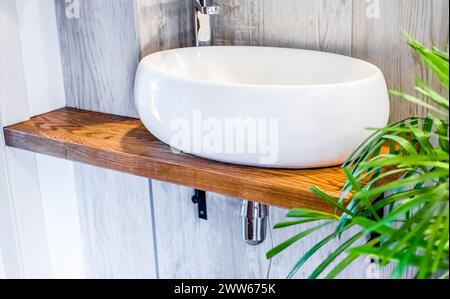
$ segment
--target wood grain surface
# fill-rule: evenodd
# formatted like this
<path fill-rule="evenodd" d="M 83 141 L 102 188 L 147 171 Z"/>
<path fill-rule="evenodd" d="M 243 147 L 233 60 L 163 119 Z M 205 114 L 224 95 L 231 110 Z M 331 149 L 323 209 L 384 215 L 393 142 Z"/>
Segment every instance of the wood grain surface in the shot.
<path fill-rule="evenodd" d="M 67 108 L 63 108 L 31 119 L 27 121 L 5 128 L 6 144 L 10 146 L 115 170 L 222 194 L 260 202 L 289 209 L 295 207 L 310 208 L 326 211 L 334 211 L 331 207 L 315 196 L 308 190 L 314 185 L 333 196 L 337 196 L 346 179 L 339 167 L 317 169 L 291 170 L 269 169 L 226 164 L 198 158 L 190 155 L 173 153 L 169 147 L 151 135 L 137 119 Z"/>

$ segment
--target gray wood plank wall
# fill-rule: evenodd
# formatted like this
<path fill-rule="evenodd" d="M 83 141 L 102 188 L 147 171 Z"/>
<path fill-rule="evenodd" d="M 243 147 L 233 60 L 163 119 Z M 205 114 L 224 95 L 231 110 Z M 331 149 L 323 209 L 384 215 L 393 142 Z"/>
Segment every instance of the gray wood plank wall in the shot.
<path fill-rule="evenodd" d="M 448 47 L 449 24 L 448 17 L 449 0 L 375 0 L 371 1 L 357 0 L 286 0 L 282 1 L 272 0 L 215 0 L 216 4 L 223 7 L 223 15 L 214 19 L 214 45 L 239 45 L 276 46 L 320 50 L 349 55 L 369 61 L 380 67 L 386 78 L 389 88 L 413 91 L 413 82 L 416 75 L 426 76 L 424 69 L 404 41 L 402 30 L 407 32 L 426 44 L 437 46 L 444 49 Z M 425 109 L 398 99 L 392 99 L 391 121 L 395 121 L 413 115 L 423 115 L 427 113 Z"/>
<path fill-rule="evenodd" d="M 140 51 L 135 24 L 135 2 L 131 0 L 80 0 L 80 18 L 68 18 L 66 14 L 67 3 L 63 0 L 56 0 L 56 10 L 59 33 L 67 105 L 72 107 L 128 116 L 137 116 L 133 100 L 133 89 L 135 72 L 139 61 Z M 149 180 L 90 166 L 77 164 L 75 168 L 75 176 L 82 234 L 87 267 L 87 276 L 93 278 L 156 278 L 156 266 L 154 252 L 152 219 L 150 201 Z"/>
<path fill-rule="evenodd" d="M 77 177 L 84 214 L 85 232 L 93 234 L 87 242 L 88 250 L 92 257 L 103 250 L 106 257 L 100 261 L 102 265 L 93 270 L 93 276 L 115 276 L 111 265 L 117 252 L 127 255 L 125 248 L 131 244 L 148 248 L 152 243 L 156 248 L 156 260 L 159 277 L 251 278 L 284 277 L 294 262 L 315 242 L 330 233 L 331 228 L 322 231 L 299 243 L 271 262 L 265 260 L 264 253 L 272 246 L 284 240 L 300 229 L 270 230 L 268 240 L 259 247 L 249 247 L 242 242 L 239 212 L 241 201 L 215 194 L 208 194 L 209 221 L 197 220 L 196 208 L 190 201 L 191 189 L 153 180 L 150 195 L 145 179 L 129 178 L 97 169 L 79 166 Z M 425 42 L 446 48 L 448 43 L 448 0 L 382 0 L 378 1 L 344 0 L 215 0 L 216 4 L 222 6 L 222 14 L 214 18 L 213 37 L 214 45 L 246 45 L 303 48 L 334 52 L 357 57 L 373 62 L 383 70 L 390 87 L 410 91 L 414 74 L 423 74 L 423 70 L 403 42 L 401 32 L 402 28 Z M 136 115 L 132 102 L 132 84 L 139 55 L 143 56 L 160 50 L 193 45 L 192 0 L 81 0 L 81 19 L 67 19 L 64 14 L 64 1 L 56 0 L 67 97 L 70 106 L 132 116 Z M 102 234 L 111 235 L 116 226 L 106 221 L 101 227 L 102 233 L 91 228 L 98 226 L 89 211 L 96 210 L 100 218 L 125 217 L 119 210 L 125 207 L 124 198 L 130 201 L 127 179 L 132 180 L 133 196 L 136 200 L 136 211 L 140 209 L 141 213 L 129 213 L 142 219 L 137 222 L 141 228 L 132 240 L 125 238 L 126 246 L 117 235 L 108 237 L 109 241 L 96 241 Z M 414 106 L 393 99 L 391 120 L 426 112 Z M 342 277 L 372 277 L 373 267 L 367 260 L 358 260 Z M 298 274 L 298 278 L 307 277 L 312 269 L 340 243 L 337 239 L 313 258 Z M 270 218 L 271 225 L 284 219 L 285 210 L 272 208 Z M 145 202 L 151 195 L 154 228 L 144 220 L 150 209 Z M 113 190 L 117 194 L 110 202 L 102 198 L 109 196 L 108 187 L 112 184 L 118 185 Z M 146 275 L 145 270 L 135 265 L 135 273 Z M 141 249 L 137 249 L 144 260 L 152 260 Z M 148 239 L 153 229 L 155 233 L 155 245 Z M 127 226 L 127 221 L 122 219 L 118 226 Z"/>
<path fill-rule="evenodd" d="M 360 0 L 353 0 L 353 27 L 352 56 L 371 62 L 380 67 L 386 78 L 389 88 L 398 89 L 413 93 L 414 80 L 416 76 L 426 77 L 427 75 L 423 66 L 404 41 L 403 31 L 408 33 L 427 45 L 433 45 L 444 49 L 448 48 L 449 24 L 449 0 L 379 0 L 380 5 L 379 18 L 368 18 L 366 12 L 368 4 Z M 428 112 L 421 107 L 398 99 L 391 99 L 391 121 L 399 120 L 414 115 L 424 115 Z"/>
<path fill-rule="evenodd" d="M 83 244 L 86 261 L 86 271 L 89 278 L 156 278 L 156 273 L 152 227 L 151 209 L 149 197 L 149 189 L 148 180 L 129 175 L 82 164 L 76 163 L 74 168 L 76 183 L 76 192 L 78 201 Z"/>
<path fill-rule="evenodd" d="M 133 100 L 134 87 L 134 79 L 139 59 L 139 50 L 135 19 L 135 4 L 133 0 L 79 0 L 79 18 L 70 18 L 65 14 L 68 5 L 65 1 L 56 0 L 56 9 L 63 66 L 64 70 L 64 83 L 66 91 L 67 106 L 127 116 L 137 116 Z"/>
<path fill-rule="evenodd" d="M 194 19 L 192 14 L 193 8 L 193 2 L 190 0 L 136 0 L 137 4 L 138 26 L 141 45 L 141 49 L 142 57 L 160 51 L 168 49 L 193 46 L 195 42 L 193 26 Z"/>

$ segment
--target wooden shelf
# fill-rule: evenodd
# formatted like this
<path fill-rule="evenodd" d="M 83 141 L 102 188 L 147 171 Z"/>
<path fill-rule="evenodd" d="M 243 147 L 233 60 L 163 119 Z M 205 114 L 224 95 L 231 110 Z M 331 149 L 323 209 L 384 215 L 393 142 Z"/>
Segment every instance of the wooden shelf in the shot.
<path fill-rule="evenodd" d="M 340 167 L 306 170 L 290 170 L 268 169 L 227 164 L 212 161 L 185 154 L 173 154 L 169 147 L 150 134 L 138 119 L 129 118 L 82 110 L 65 108 L 34 117 L 31 120 L 4 128 L 6 145 L 22 149 L 141 176 L 187 186 L 194 188 L 290 209 L 296 207 L 309 208 L 332 212 L 333 208 L 310 192 L 310 186 L 316 186 L 328 193 L 337 197 L 345 181 L 345 177 Z"/>

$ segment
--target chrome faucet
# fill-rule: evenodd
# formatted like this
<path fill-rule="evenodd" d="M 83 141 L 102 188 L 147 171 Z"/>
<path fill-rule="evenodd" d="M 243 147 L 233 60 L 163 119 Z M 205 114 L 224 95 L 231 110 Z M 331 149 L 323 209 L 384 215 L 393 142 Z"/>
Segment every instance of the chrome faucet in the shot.
<path fill-rule="evenodd" d="M 212 40 L 211 19 L 211 15 L 216 15 L 220 13 L 220 7 L 211 5 L 212 0 L 195 0 L 195 22 L 196 44 L 197 47 L 202 46 L 211 46 Z"/>
<path fill-rule="evenodd" d="M 267 205 L 259 203 L 244 200 L 242 204 L 242 208 L 241 212 L 243 228 L 243 235 L 244 239 L 248 245 L 255 246 L 261 244 L 266 238 L 267 220 L 269 209 Z"/>

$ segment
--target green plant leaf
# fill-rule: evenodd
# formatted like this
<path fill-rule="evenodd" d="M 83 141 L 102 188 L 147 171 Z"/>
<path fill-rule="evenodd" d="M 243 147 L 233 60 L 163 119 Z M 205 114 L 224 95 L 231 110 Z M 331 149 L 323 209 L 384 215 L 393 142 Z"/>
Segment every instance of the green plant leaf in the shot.
<path fill-rule="evenodd" d="M 328 256 L 313 272 L 310 276 L 309 278 L 312 279 L 316 279 L 332 262 L 355 242 L 363 236 L 362 232 L 356 234 L 345 242 L 330 254 Z"/>
<path fill-rule="evenodd" d="M 402 98 L 410 102 L 426 108 L 439 114 L 446 115 L 446 113 L 429 104 L 423 100 L 419 99 L 416 97 L 403 93 L 403 92 L 391 90 L 390 93 L 390 95 L 397 97 Z"/>
<path fill-rule="evenodd" d="M 436 171 L 428 173 L 418 176 L 410 178 L 404 179 L 400 179 L 396 181 L 380 186 L 363 193 L 359 193 L 355 194 L 354 198 L 359 199 L 374 196 L 378 196 L 384 192 L 396 189 L 401 189 L 406 187 L 410 185 L 416 184 L 422 182 L 427 182 L 434 179 L 443 177 L 448 176 L 448 171 L 442 170 L 436 170 Z"/>
<path fill-rule="evenodd" d="M 356 254 L 348 254 L 348 256 L 343 260 L 334 268 L 331 270 L 325 278 L 328 279 L 333 279 L 335 278 L 352 263 L 360 256 Z M 380 237 L 378 237 L 373 239 L 367 243 L 367 246 L 371 247 L 379 243 L 380 241 Z"/>
<path fill-rule="evenodd" d="M 311 187 L 311 191 L 315 194 L 320 197 L 327 202 L 335 207 L 339 210 L 344 212 L 350 215 L 354 214 L 343 205 L 344 204 L 339 203 L 339 201 L 323 192 L 319 188 L 315 187 Z"/>
<path fill-rule="evenodd" d="M 447 100 L 441 95 L 430 87 L 429 87 L 427 83 L 420 78 L 416 78 L 416 90 L 434 102 L 440 106 L 444 109 L 448 111 L 449 109 L 449 101 Z"/>
<path fill-rule="evenodd" d="M 407 40 L 410 46 L 418 53 L 422 60 L 424 64 L 428 66 L 429 68 L 436 76 L 442 84 L 448 91 L 449 87 L 449 63 L 447 58 L 441 52 L 434 49 L 428 49 L 423 45 L 411 37 L 407 35 Z"/>
<path fill-rule="evenodd" d="M 395 229 L 387 225 L 365 218 L 361 217 L 358 217 L 353 219 L 353 223 L 360 226 L 364 228 L 367 235 L 368 233 L 374 232 L 385 235 L 392 235 L 395 233 Z"/>
<path fill-rule="evenodd" d="M 318 221 L 320 221 L 316 218 L 305 218 L 303 219 L 297 220 L 284 222 L 278 223 L 274 226 L 275 229 L 279 229 L 293 226 L 301 224 L 313 222 Z"/>
<path fill-rule="evenodd" d="M 327 222 L 313 227 L 296 235 L 288 240 L 284 242 L 267 252 L 266 256 L 267 260 L 272 258 L 287 248 L 303 238 L 316 231 L 332 223 L 333 222 Z"/>
<path fill-rule="evenodd" d="M 337 215 L 320 211 L 316 211 L 308 209 L 306 209 L 296 208 L 289 211 L 286 215 L 286 217 L 291 218 L 313 218 L 318 220 L 325 219 L 340 219 Z"/>
<path fill-rule="evenodd" d="M 353 226 L 351 224 L 349 225 L 338 230 L 337 230 L 320 241 L 314 245 L 311 249 L 306 252 L 298 262 L 294 265 L 293 269 L 289 272 L 288 277 L 288 278 L 292 278 L 297 272 L 304 263 L 321 248 L 330 241 L 335 238 L 340 234 L 351 227 Z"/>
<path fill-rule="evenodd" d="M 440 235 L 441 237 L 439 241 L 439 247 L 434 257 L 434 259 L 431 271 L 433 273 L 437 272 L 439 269 L 439 263 L 442 259 L 446 258 L 448 260 L 448 253 L 449 231 L 449 211 L 448 202 L 446 207 L 444 207 L 444 211 L 446 211 L 445 223 L 444 224 L 443 229 Z M 444 258 L 444 253 L 445 249 L 447 252 L 447 256 L 445 257 Z"/>
<path fill-rule="evenodd" d="M 449 267 L 449 121 L 448 116 L 449 106 L 448 95 L 435 90 L 423 80 L 418 77 L 415 89 L 417 97 L 400 91 L 390 91 L 391 95 L 427 108 L 432 114 L 426 117 L 410 117 L 388 125 L 384 128 L 367 129 L 373 131 L 368 138 L 357 147 L 343 164 L 346 181 L 337 199 L 314 187 L 312 192 L 334 207 L 343 214 L 337 215 L 304 209 L 294 209 L 286 216 L 298 219 L 277 224 L 277 228 L 288 227 L 308 222 L 326 220 L 337 224 L 335 231 L 317 242 L 301 256 L 290 272 L 287 278 L 292 278 L 295 274 L 317 251 L 334 238 L 343 238 L 343 233 L 355 226 L 362 228 L 361 232 L 347 236 L 343 243 L 324 259 L 314 271 L 310 274 L 310 278 L 317 278 L 344 252 L 348 254 L 326 277 L 334 278 L 360 256 L 373 255 L 379 257 L 382 267 L 395 262 L 392 278 L 402 277 L 408 267 L 413 267 L 417 272 L 417 278 L 432 278 L 438 275 L 448 279 Z M 449 64 L 449 54 L 434 47 L 428 49 L 408 35 L 407 40 L 411 47 L 444 87 L 448 90 Z M 271 255 L 277 254 L 307 234 L 315 232 L 316 227 L 297 235 L 273 249 Z M 354 245 L 363 235 L 374 233 L 380 235 L 364 245 Z M 382 151 L 384 145 L 389 145 L 389 153 Z"/>

